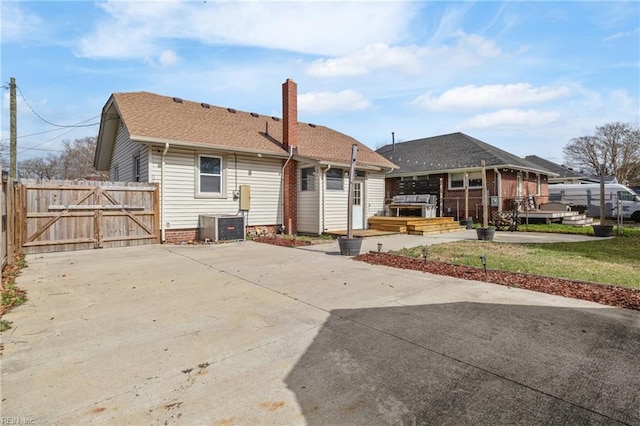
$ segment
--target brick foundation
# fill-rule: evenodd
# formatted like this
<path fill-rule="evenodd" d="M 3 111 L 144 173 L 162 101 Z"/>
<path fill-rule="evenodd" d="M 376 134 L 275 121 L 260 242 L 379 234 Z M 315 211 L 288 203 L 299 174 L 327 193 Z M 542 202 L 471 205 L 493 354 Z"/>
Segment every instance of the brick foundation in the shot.
<path fill-rule="evenodd" d="M 198 227 L 193 229 L 169 229 L 165 230 L 165 242 L 169 244 L 176 244 L 192 242 L 202 242 L 202 241 Z M 274 225 L 254 225 L 246 227 L 246 236 L 257 236 L 266 234 L 271 236 L 280 233 L 281 225 L 278 224 Z"/>
<path fill-rule="evenodd" d="M 165 243 L 179 243 L 193 241 L 199 241 L 199 228 L 194 228 L 192 229 L 169 229 L 165 230 Z"/>

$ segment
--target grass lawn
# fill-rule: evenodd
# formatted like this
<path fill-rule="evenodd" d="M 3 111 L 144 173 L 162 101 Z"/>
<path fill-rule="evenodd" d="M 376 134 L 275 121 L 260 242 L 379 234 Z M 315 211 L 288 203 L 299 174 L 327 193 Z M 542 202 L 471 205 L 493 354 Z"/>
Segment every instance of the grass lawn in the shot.
<path fill-rule="evenodd" d="M 607 284 L 612 284 L 632 288 L 640 288 L 640 227 L 624 227 L 624 235 L 618 236 L 614 228 L 614 238 L 586 242 L 564 243 L 514 244 L 479 241 L 464 241 L 431 245 L 428 249 L 428 258 L 432 260 L 477 267 L 482 267 L 480 256 L 486 255 L 487 261 L 487 268 Z M 400 250 L 394 253 L 414 257 L 422 257 L 422 246 Z M 559 233 L 560 228 L 554 230 Z"/>

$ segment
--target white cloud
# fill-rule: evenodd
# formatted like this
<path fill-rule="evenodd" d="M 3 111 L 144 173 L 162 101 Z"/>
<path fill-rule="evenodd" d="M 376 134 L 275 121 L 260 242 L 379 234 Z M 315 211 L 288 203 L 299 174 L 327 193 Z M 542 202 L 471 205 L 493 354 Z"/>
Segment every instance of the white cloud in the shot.
<path fill-rule="evenodd" d="M 41 18 L 29 12 L 17 3 L 4 1 L 0 3 L 0 15 L 2 18 L 2 43 L 6 43 L 17 42 L 28 39 L 32 39 L 42 32 L 44 24 Z"/>
<path fill-rule="evenodd" d="M 469 85 L 455 88 L 444 92 L 438 96 L 431 93 L 424 94 L 414 99 L 413 104 L 431 111 L 449 111 L 475 109 L 488 107 L 495 108 L 511 107 L 536 103 L 540 103 L 568 96 L 572 93 L 568 86 L 548 86 L 534 87 L 528 83 L 504 84 L 479 86 Z"/>
<path fill-rule="evenodd" d="M 160 53 L 159 58 L 159 64 L 164 67 L 166 67 L 174 65 L 180 61 L 179 57 L 174 51 L 170 50 L 165 50 Z"/>
<path fill-rule="evenodd" d="M 300 111 L 310 113 L 320 113 L 332 111 L 341 111 L 360 110 L 369 107 L 370 102 L 363 97 L 359 92 L 352 90 L 345 90 L 338 92 L 310 92 L 298 95 L 298 106 Z"/>
<path fill-rule="evenodd" d="M 340 55 L 374 42 L 390 43 L 398 41 L 405 32 L 405 28 L 418 6 L 408 2 L 199 2 L 188 1 L 168 2 L 132 2 L 111 1 L 98 4 L 109 16 L 98 24 L 94 32 L 85 36 L 79 41 L 76 54 L 83 57 L 102 58 L 130 58 L 151 56 L 159 50 L 164 39 L 191 39 L 207 45 L 250 46 L 285 50 L 311 54 Z"/>
<path fill-rule="evenodd" d="M 367 46 L 363 49 L 342 57 L 314 61 L 309 67 L 307 71 L 311 76 L 320 77 L 353 76 L 367 74 L 371 69 L 388 68 L 399 68 L 410 71 L 417 72 L 421 67 L 420 58 L 428 53 L 428 49 L 416 46 L 396 47 L 391 47 L 383 43 L 375 43 Z"/>
<path fill-rule="evenodd" d="M 633 36 L 637 37 L 637 36 L 640 32 L 640 28 L 636 28 L 636 29 L 629 31 L 616 33 L 604 38 L 603 41 L 607 42 L 622 38 L 630 37 Z"/>
<path fill-rule="evenodd" d="M 552 123 L 558 119 L 560 115 L 558 112 L 552 111 L 545 112 L 532 110 L 508 109 L 505 109 L 491 113 L 478 115 L 465 121 L 458 127 L 461 129 L 477 129 L 503 127 L 529 127 L 541 125 L 546 125 Z"/>
<path fill-rule="evenodd" d="M 339 57 L 315 60 L 307 69 L 307 73 L 315 77 L 335 77 L 364 75 L 374 70 L 392 68 L 408 74 L 430 73 L 434 69 L 462 69 L 475 67 L 487 59 L 501 56 L 501 51 L 495 42 L 474 34 L 469 35 L 461 31 L 457 31 L 450 37 L 455 43 L 433 47 L 413 45 L 405 46 L 390 46 L 384 43 L 372 43 L 361 49 Z"/>

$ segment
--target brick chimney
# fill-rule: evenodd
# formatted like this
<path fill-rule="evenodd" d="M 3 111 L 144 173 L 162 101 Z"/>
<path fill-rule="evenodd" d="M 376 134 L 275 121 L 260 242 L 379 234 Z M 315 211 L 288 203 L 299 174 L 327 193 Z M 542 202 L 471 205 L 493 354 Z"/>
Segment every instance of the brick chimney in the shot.
<path fill-rule="evenodd" d="M 297 84 L 292 79 L 288 79 L 282 84 L 283 122 L 283 140 L 285 148 L 288 152 L 290 147 L 296 148 L 298 144 L 297 133 Z"/>
<path fill-rule="evenodd" d="M 295 234 L 297 231 L 297 161 L 290 158 L 283 160 L 284 164 L 283 169 L 283 208 L 282 213 L 283 225 L 287 234 Z M 284 147 L 289 153 L 293 153 L 298 148 L 297 129 L 297 85 L 292 79 L 287 79 L 282 86 L 283 126 L 283 139 Z"/>

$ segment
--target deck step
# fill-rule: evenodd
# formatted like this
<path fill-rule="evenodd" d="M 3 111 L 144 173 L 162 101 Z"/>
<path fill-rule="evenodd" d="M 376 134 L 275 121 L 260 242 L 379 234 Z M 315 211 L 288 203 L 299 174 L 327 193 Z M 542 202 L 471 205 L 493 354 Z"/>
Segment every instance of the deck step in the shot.
<path fill-rule="evenodd" d="M 584 214 L 578 214 L 568 217 L 563 217 L 562 224 L 578 227 L 582 227 L 591 226 L 594 222 L 592 217 L 588 217 Z"/>
<path fill-rule="evenodd" d="M 370 222 L 369 227 L 370 229 L 374 229 L 382 231 L 387 231 L 405 233 L 407 232 L 407 226 L 399 225 L 395 225 L 391 224 L 387 225 L 383 224 L 371 224 Z"/>
<path fill-rule="evenodd" d="M 420 217 L 402 217 L 376 216 L 368 219 L 369 228 L 384 231 L 392 231 L 417 235 L 421 235 L 436 234 L 461 230 L 466 229 L 451 217 L 424 218 Z"/>
<path fill-rule="evenodd" d="M 433 235 L 446 233 L 459 231 L 465 229 L 464 227 L 459 227 L 455 229 L 451 228 L 445 229 L 432 230 L 416 231 L 408 231 L 407 234 L 412 235 L 419 235 L 424 236 L 429 235 Z"/>

